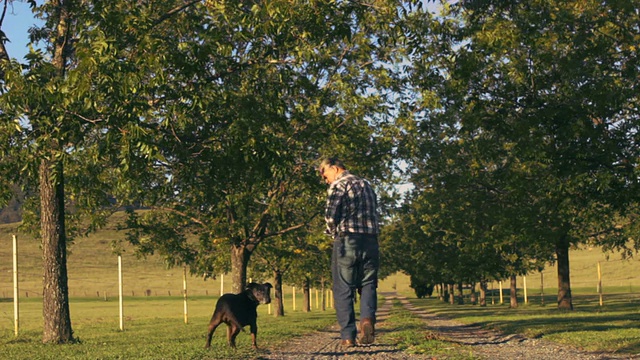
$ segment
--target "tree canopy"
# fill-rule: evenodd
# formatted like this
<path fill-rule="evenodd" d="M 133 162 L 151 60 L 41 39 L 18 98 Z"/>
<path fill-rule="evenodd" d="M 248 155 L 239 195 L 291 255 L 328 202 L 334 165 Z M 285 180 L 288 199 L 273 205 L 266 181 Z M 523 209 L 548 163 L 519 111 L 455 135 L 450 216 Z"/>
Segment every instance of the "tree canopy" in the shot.
<path fill-rule="evenodd" d="M 351 1 L 226 1 L 56 1 L 28 2 L 41 23 L 30 30 L 31 47 L 23 63 L 9 56 L 4 45 L 8 40 L 0 24 L 0 203 L 7 204 L 15 185 L 25 194 L 23 225 L 43 240 L 44 263 L 45 342 L 73 342 L 66 284 L 66 243 L 105 224 L 112 212 L 127 208 L 131 213 L 123 228 L 140 255 L 159 253 L 172 265 L 189 265 L 193 273 L 208 274 L 231 271 L 236 293 L 245 285 L 249 260 L 259 246 L 266 245 L 261 259 L 277 258 L 279 251 L 323 251 L 318 219 L 325 193 L 316 170 L 321 156 L 340 156 L 355 173 L 372 180 L 381 197 L 383 274 L 398 270 L 439 283 L 486 281 L 538 270 L 553 260 L 559 265 L 558 306 L 572 309 L 569 275 L 569 248 L 588 242 L 631 255 L 638 249 L 639 137 L 638 96 L 640 27 L 636 1 L 508 1 L 474 0 L 440 4 L 442 12 L 435 16 L 423 2 L 391 0 Z M 392 187 L 402 168 L 413 187 L 399 207 Z M 297 282 L 309 271 L 304 267 L 288 280 Z"/>
<path fill-rule="evenodd" d="M 638 190 L 638 114 L 636 89 L 638 85 L 638 55 L 634 43 L 637 39 L 638 20 L 634 8 L 618 2 L 576 1 L 464 1 L 444 8 L 443 14 L 434 21 L 418 14 L 410 18 L 408 82 L 419 96 L 417 101 L 407 100 L 407 107 L 415 114 L 415 132 L 408 131 L 404 142 L 417 188 L 411 202 L 419 202 L 421 218 L 417 225 L 431 238 L 427 243 L 457 241 L 458 252 L 470 248 L 477 258 L 498 260 L 488 275 L 496 276 L 523 273 L 544 265 L 548 261 L 557 261 L 559 270 L 558 306 L 571 309 L 568 248 L 582 243 L 596 242 L 608 248 L 637 249 L 637 233 L 630 232 Z M 475 264 L 468 258 L 463 264 Z"/>

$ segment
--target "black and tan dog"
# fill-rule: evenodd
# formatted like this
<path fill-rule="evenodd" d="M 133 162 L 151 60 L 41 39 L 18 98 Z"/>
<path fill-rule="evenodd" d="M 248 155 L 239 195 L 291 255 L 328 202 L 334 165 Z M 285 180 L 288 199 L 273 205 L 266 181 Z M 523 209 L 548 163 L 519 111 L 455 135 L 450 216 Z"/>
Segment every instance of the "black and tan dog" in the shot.
<path fill-rule="evenodd" d="M 232 348 L 236 348 L 235 339 L 244 326 L 249 325 L 252 338 L 252 342 L 253 348 L 257 349 L 256 336 L 257 338 L 257 306 L 260 304 L 268 304 L 271 302 L 270 293 L 272 286 L 270 283 L 261 284 L 252 282 L 248 284 L 245 290 L 239 294 L 225 294 L 218 299 L 213 315 L 210 321 L 206 343 L 206 348 L 210 347 L 212 336 L 217 327 L 222 323 L 227 324 L 227 337 L 228 343 Z"/>

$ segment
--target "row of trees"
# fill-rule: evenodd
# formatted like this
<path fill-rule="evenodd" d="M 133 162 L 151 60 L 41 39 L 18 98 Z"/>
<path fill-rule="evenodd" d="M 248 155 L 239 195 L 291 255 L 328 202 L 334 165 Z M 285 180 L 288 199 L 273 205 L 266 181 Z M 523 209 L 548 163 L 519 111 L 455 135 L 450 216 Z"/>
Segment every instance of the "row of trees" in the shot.
<path fill-rule="evenodd" d="M 411 181 L 415 188 L 388 230 L 388 253 L 400 243 L 403 249 L 392 261 L 419 281 L 434 284 L 484 283 L 488 280 L 500 280 L 540 270 L 552 260 L 558 264 L 558 307 L 564 309 L 573 309 L 569 271 L 569 248 L 587 243 L 632 255 L 639 247 L 638 207 L 640 143 L 638 97 L 640 68 L 637 44 L 640 25 L 637 1 L 490 1 L 464 1 L 446 8 L 443 16 L 436 20 L 414 15 L 409 21 L 420 24 L 408 28 L 421 30 L 407 34 L 411 59 L 407 77 L 418 98 L 404 101 L 411 115 L 419 114 L 413 131 L 407 131 L 402 145 L 403 157 L 410 162 Z"/>
<path fill-rule="evenodd" d="M 112 1 L 53 0 L 40 4 L 28 0 L 42 25 L 30 30 L 32 48 L 22 62 L 9 56 L 4 47 L 6 36 L 1 32 L 0 200 L 10 199 L 10 184 L 19 184 L 26 195 L 23 226 L 42 238 L 44 266 L 44 342 L 73 342 L 66 277 L 66 245 L 76 237 L 103 226 L 113 212 L 130 206 L 126 224 L 127 239 L 141 255 L 159 253 L 172 265 L 188 265 L 195 274 L 231 272 L 235 292 L 246 283 L 247 266 L 276 279 L 276 298 L 282 281 L 317 286 L 328 277 L 328 240 L 322 234 L 324 190 L 315 170 L 319 157 L 331 154 L 347 159 L 353 171 L 372 180 L 378 190 L 385 226 L 382 238 L 384 274 L 401 269 L 421 282 L 454 283 L 500 279 L 543 267 L 549 261 L 559 262 L 559 307 L 571 308 L 568 248 L 590 240 L 612 249 L 634 249 L 628 238 L 637 233 L 638 153 L 638 19 L 636 2 L 571 1 L 465 1 L 441 4 L 443 14 L 434 17 L 421 1 L 184 0 Z M 407 176 L 414 188 L 397 211 L 391 212 L 398 200 L 392 189 L 402 159 L 408 166 Z"/>

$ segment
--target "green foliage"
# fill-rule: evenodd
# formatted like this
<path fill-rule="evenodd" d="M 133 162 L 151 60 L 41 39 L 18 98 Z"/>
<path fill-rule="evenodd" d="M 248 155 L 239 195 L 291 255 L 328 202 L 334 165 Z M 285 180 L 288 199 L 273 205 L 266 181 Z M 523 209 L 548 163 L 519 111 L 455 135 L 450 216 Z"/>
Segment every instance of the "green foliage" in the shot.
<path fill-rule="evenodd" d="M 610 249 L 625 249 L 629 256 L 637 246 L 637 232 L 632 224 L 637 216 L 638 162 L 637 130 L 639 126 L 633 91 L 638 81 L 637 52 L 626 51 L 635 47 L 635 36 L 626 31 L 636 23 L 634 10 L 616 3 L 573 1 L 496 2 L 468 1 L 445 7 L 437 19 L 415 11 L 406 20 L 408 46 L 407 85 L 417 100 L 403 99 L 407 114 L 402 123 L 407 135 L 400 141 L 410 164 L 414 192 L 396 222 L 393 237 L 397 241 L 406 233 L 403 269 L 455 281 L 504 277 L 537 269 L 554 260 L 556 249 L 593 241 Z M 425 261 L 428 265 L 423 268 L 412 266 L 414 261 Z"/>
<path fill-rule="evenodd" d="M 283 281 L 287 284 L 302 287 L 306 284 L 317 289 L 321 286 L 321 281 L 325 281 L 325 287 L 330 286 L 331 278 L 330 265 L 332 242 L 326 235 L 320 233 L 316 230 L 323 227 L 318 220 L 311 225 L 317 227 L 306 232 L 299 232 L 279 237 L 261 245 L 256 252 L 256 261 L 252 268 L 252 272 L 262 273 L 264 277 L 272 277 L 274 270 L 283 273 Z"/>
<path fill-rule="evenodd" d="M 217 261 L 212 257 L 227 256 L 229 246 L 244 250 L 249 257 L 258 244 L 304 226 L 321 211 L 320 182 L 315 169 L 317 159 L 324 154 L 336 154 L 363 168 L 365 174 L 382 179 L 389 173 L 390 151 L 394 143 L 390 127 L 377 127 L 385 119 L 389 100 L 384 89 L 390 85 L 378 80 L 390 76 L 376 53 L 384 48 L 373 46 L 378 36 L 386 36 L 383 29 L 374 25 L 383 18 L 394 22 L 395 13 L 385 6 L 375 8 L 347 3 L 322 2 L 311 4 L 304 2 L 275 1 L 251 6 L 229 6 L 224 2 L 207 2 L 191 8 L 180 15 L 182 27 L 176 28 L 173 23 L 160 23 L 152 29 L 162 37 L 145 39 L 143 46 L 161 54 L 150 69 L 150 82 L 166 77 L 165 85 L 143 91 L 151 98 L 157 125 L 144 144 L 152 143 L 160 156 L 151 164 L 155 170 L 133 177 L 137 182 L 139 201 L 158 212 L 172 212 L 171 216 L 147 215 L 136 224 L 150 231 L 161 228 L 163 222 L 186 239 L 189 232 L 200 239 L 191 264 L 194 272 L 212 272 Z M 173 242 L 157 233 L 155 250 Z M 167 248 L 163 253 L 177 252 L 182 245 L 175 243 L 175 250 Z M 277 251 L 287 251 L 284 239 Z"/>
<path fill-rule="evenodd" d="M 140 255 L 160 252 L 173 265 L 188 263 L 195 274 L 228 269 L 228 260 L 221 260 L 232 246 L 246 249 L 248 256 L 262 240 L 302 226 L 322 208 L 314 162 L 323 154 L 341 155 L 374 179 L 389 178 L 394 129 L 388 115 L 394 70 L 384 65 L 395 57 L 393 40 L 399 36 L 392 24 L 397 21 L 396 1 L 384 1 L 376 6 L 326 1 L 312 3 L 283 1 L 229 6 L 225 1 L 187 2 L 163 1 L 146 4 L 117 1 L 64 4 L 64 13 L 48 2 L 33 9 L 44 25 L 32 32 L 33 48 L 26 58 L 28 64 L 5 63 L 2 102 L 2 169 L 7 175 L 4 181 L 21 183 L 29 197 L 37 193 L 37 164 L 43 157 L 62 167 L 64 177 L 68 214 L 67 239 L 99 229 L 113 210 L 130 205 L 147 207 L 151 210 L 122 225 L 130 227 L 130 240 L 139 246 Z M 36 201 L 28 201 L 23 224 L 37 234 L 39 211 Z M 59 44 L 54 34 L 66 25 L 68 40 Z M 57 45 L 60 57 L 53 56 Z"/>

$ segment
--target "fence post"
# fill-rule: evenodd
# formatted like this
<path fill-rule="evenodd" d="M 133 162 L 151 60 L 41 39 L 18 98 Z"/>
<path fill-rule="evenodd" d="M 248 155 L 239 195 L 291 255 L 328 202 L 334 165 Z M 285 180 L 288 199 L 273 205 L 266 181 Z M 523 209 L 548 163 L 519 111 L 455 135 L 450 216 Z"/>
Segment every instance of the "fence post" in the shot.
<path fill-rule="evenodd" d="M 188 322 L 188 318 L 187 297 L 187 268 L 186 264 L 183 268 L 183 289 L 184 309 L 184 323 L 187 324 Z"/>
<path fill-rule="evenodd" d="M 495 299 L 494 284 L 492 280 L 491 285 L 491 304 L 494 305 L 495 305 Z"/>
<path fill-rule="evenodd" d="M 296 309 L 296 290 L 294 285 L 292 288 L 292 299 L 293 311 L 297 310 Z"/>
<path fill-rule="evenodd" d="M 221 274 L 220 279 L 221 279 L 220 286 L 220 295 L 221 297 L 224 293 L 224 274 Z"/>
<path fill-rule="evenodd" d="M 330 308 L 329 290 L 327 289 L 323 291 L 323 300 L 325 307 L 324 305 L 323 311 L 329 308 Z"/>
<path fill-rule="evenodd" d="M 504 303 L 503 294 L 503 292 L 502 281 L 499 281 L 499 303 L 502 304 Z"/>
<path fill-rule="evenodd" d="M 523 281 L 524 299 L 524 303 L 527 304 L 528 304 L 527 286 L 526 280 L 526 276 L 523 276 Z"/>
<path fill-rule="evenodd" d="M 602 288 L 601 269 L 601 265 L 599 261 L 598 261 L 597 265 L 598 279 L 598 286 L 599 302 L 599 306 L 603 307 L 603 297 Z"/>
<path fill-rule="evenodd" d="M 544 280 L 543 273 L 544 272 L 540 271 L 541 281 L 541 291 L 540 295 L 541 297 L 541 305 L 544 306 Z"/>
<path fill-rule="evenodd" d="M 330 290 L 326 289 L 328 290 L 325 290 L 326 304 L 328 309 L 329 308 L 331 307 L 330 293 Z"/>
<path fill-rule="evenodd" d="M 18 264 L 17 251 L 18 253 L 17 244 L 17 239 L 16 235 L 13 235 L 13 271 L 14 293 L 14 331 L 16 338 L 19 333 L 19 297 L 18 274 Z"/>
<path fill-rule="evenodd" d="M 118 271 L 119 293 L 119 312 L 120 316 L 119 323 L 121 332 L 122 331 L 124 330 L 124 326 L 123 293 L 123 286 L 122 263 L 122 259 L 121 255 L 118 255 Z"/>
<path fill-rule="evenodd" d="M 335 309 L 334 299 L 333 292 L 332 290 L 329 290 L 331 306 L 331 308 Z"/>

